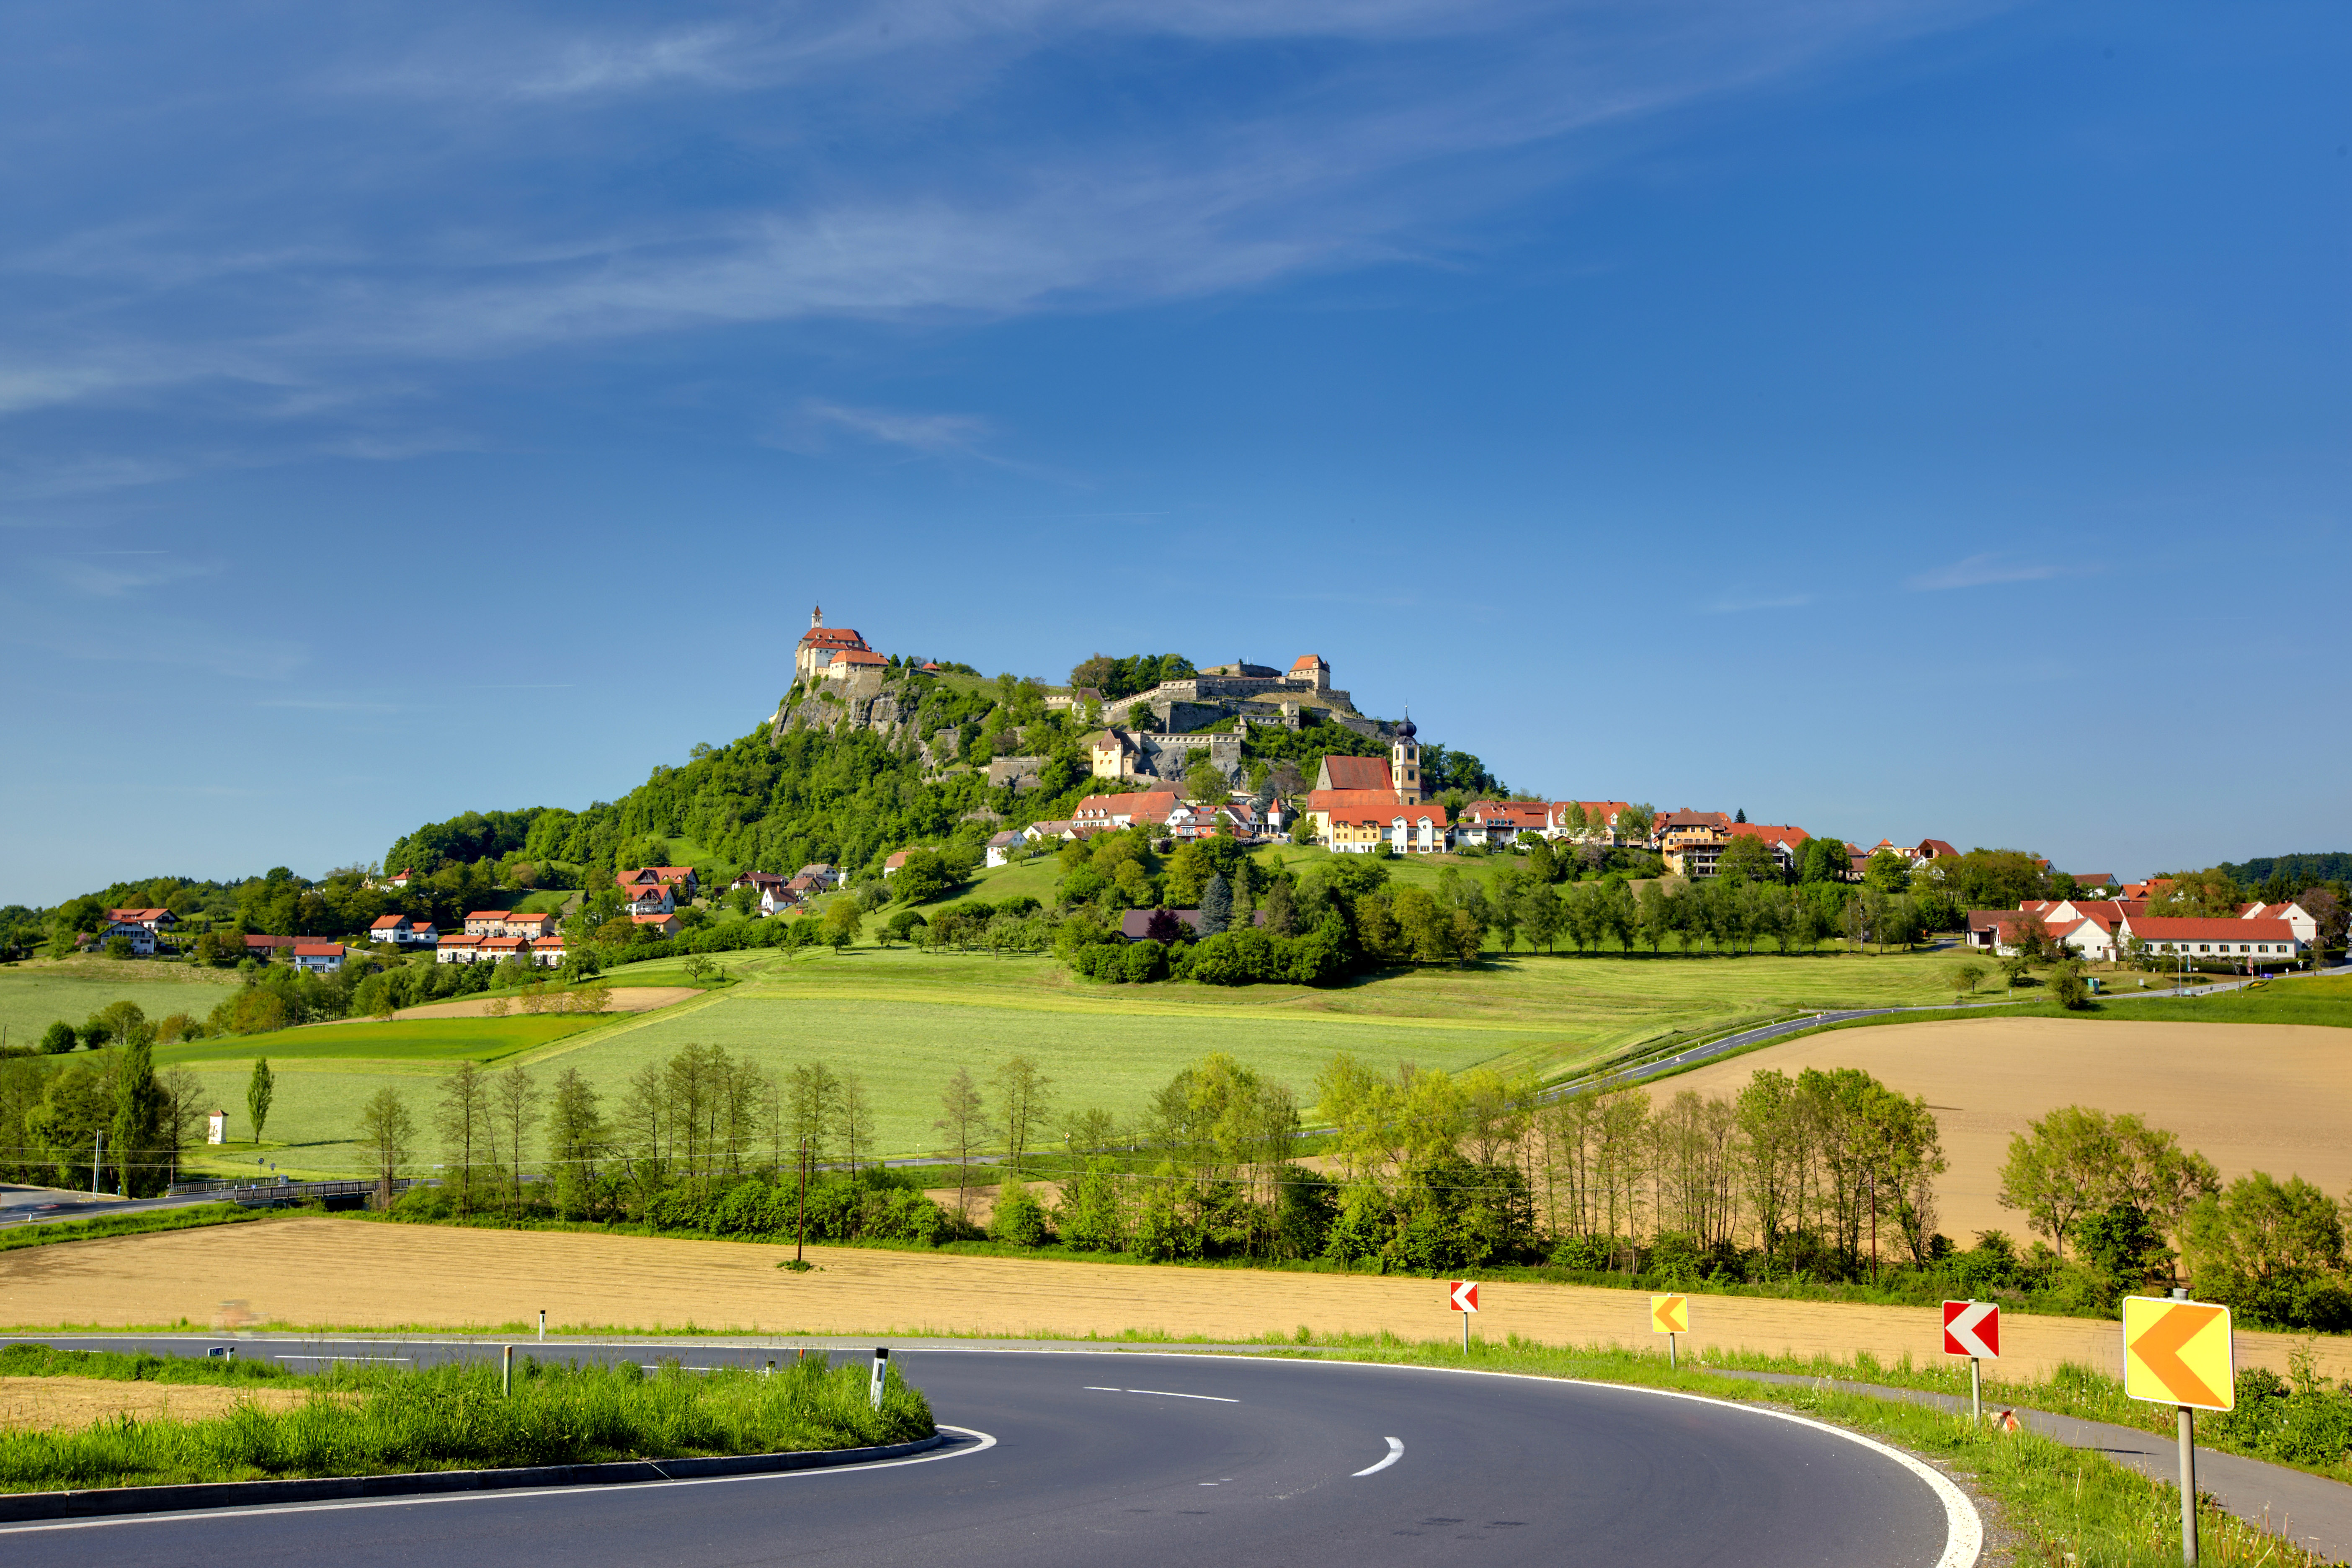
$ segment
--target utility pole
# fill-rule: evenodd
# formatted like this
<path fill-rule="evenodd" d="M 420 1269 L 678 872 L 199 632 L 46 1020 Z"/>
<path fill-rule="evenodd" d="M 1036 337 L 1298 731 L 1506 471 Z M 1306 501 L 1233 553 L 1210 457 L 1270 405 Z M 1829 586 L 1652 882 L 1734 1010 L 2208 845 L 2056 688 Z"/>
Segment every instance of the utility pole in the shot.
<path fill-rule="evenodd" d="M 100 1178 L 105 1134 L 102 1130 L 95 1134 L 91 1184 L 91 1190 L 94 1194 L 101 1194 Z"/>

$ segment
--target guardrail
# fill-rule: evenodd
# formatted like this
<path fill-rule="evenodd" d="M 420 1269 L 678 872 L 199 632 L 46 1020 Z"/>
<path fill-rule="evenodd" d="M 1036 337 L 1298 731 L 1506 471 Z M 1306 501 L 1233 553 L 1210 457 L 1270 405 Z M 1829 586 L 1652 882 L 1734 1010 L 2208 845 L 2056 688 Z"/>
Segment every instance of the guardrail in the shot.
<path fill-rule="evenodd" d="M 380 1190 L 380 1182 L 364 1180 L 322 1181 L 217 1179 L 172 1184 L 166 1196 L 218 1195 L 236 1202 L 295 1202 L 369 1194 Z M 395 1194 L 419 1184 L 412 1178 L 395 1179 L 392 1184 Z"/>

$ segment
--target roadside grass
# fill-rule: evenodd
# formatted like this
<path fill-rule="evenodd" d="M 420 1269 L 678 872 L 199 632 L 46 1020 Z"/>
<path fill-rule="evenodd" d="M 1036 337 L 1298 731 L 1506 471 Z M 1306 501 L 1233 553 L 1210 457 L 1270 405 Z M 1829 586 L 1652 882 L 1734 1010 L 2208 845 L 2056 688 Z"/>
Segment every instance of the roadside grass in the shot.
<path fill-rule="evenodd" d="M 1474 1342 L 1468 1357 L 1451 1341 L 1405 1342 L 1391 1336 L 1320 1336 L 1310 1348 L 1277 1332 L 1267 1336 L 1267 1354 L 1496 1372 L 1658 1387 L 1726 1400 L 1778 1406 L 1878 1437 L 1942 1465 L 2000 1504 L 2000 1523 L 2023 1537 L 2039 1559 L 2071 1568 L 2158 1568 L 2181 1562 L 2178 1489 L 2138 1475 L 2101 1454 L 2078 1450 L 2030 1432 L 2004 1433 L 1940 1411 L 1831 1389 L 1769 1384 L 1669 1369 L 1661 1356 L 1593 1347 L 1568 1351 L 1512 1338 L 1502 1345 Z M 2324 1561 L 2224 1511 L 2209 1501 L 2200 1501 L 2200 1562 L 2229 1568 L 2315 1568 Z"/>
<path fill-rule="evenodd" d="M 101 1215 L 80 1221 L 61 1220 L 15 1226 L 0 1230 L 0 1252 L 71 1242 L 206 1227 L 264 1219 L 269 1211 L 251 1210 L 226 1202 L 160 1210 Z"/>
<path fill-rule="evenodd" d="M 195 1420 L 120 1418 L 82 1430 L 0 1432 L 0 1489 L 21 1491 L 304 1477 L 341 1476 L 865 1447 L 914 1440 L 934 1430 L 928 1402 L 892 1369 L 880 1411 L 869 1409 L 865 1369 L 800 1361 L 768 1376 L 736 1368 L 688 1376 L 672 1358 L 648 1375 L 640 1366 L 562 1365 L 532 1356 L 518 1360 L 512 1394 L 503 1394 L 497 1365 L 446 1366 L 408 1371 L 361 1365 L 265 1379 L 273 1387 L 309 1390 L 306 1403 L 275 1413 L 247 1403 L 226 1416 Z M 94 1355 L 27 1346 L 0 1350 L 0 1375 L 154 1376 L 142 1363 L 194 1359 Z"/>

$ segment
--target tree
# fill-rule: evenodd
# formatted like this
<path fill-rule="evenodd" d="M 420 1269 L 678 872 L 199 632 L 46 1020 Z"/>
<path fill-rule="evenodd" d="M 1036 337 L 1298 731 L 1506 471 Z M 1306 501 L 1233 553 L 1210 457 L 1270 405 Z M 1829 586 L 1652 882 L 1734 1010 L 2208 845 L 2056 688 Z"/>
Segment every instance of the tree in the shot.
<path fill-rule="evenodd" d="M 508 1174 L 508 1199 L 510 1211 L 520 1212 L 521 1202 L 521 1176 L 526 1135 L 537 1120 L 537 1110 L 544 1096 L 526 1068 L 519 1064 L 496 1075 L 489 1092 L 489 1109 Z"/>
<path fill-rule="evenodd" d="M 871 1096 L 856 1072 L 844 1070 L 839 1076 L 838 1108 L 839 1127 L 845 1147 L 846 1161 L 850 1173 L 855 1174 L 861 1147 L 871 1152 L 875 1135 L 875 1110 Z"/>
<path fill-rule="evenodd" d="M 247 1093 L 247 1105 L 256 1144 L 260 1143 L 274 1096 L 274 1075 L 266 1058 L 257 1058 L 249 1077 Z"/>
<path fill-rule="evenodd" d="M 474 1194 L 476 1161 L 489 1141 L 488 1084 L 479 1065 L 470 1060 L 461 1060 L 456 1070 L 445 1079 L 436 1115 L 436 1130 L 442 1144 L 445 1164 L 453 1170 L 459 1213 L 470 1213 Z"/>
<path fill-rule="evenodd" d="M 566 1217 L 593 1217 L 596 1163 L 608 1138 L 599 1114 L 598 1097 L 576 1067 L 566 1067 L 556 1080 L 545 1130 L 547 1157 L 553 1169 L 557 1208 Z"/>
<path fill-rule="evenodd" d="M 1985 970 L 1981 964 L 1968 961 L 1961 961 L 1948 965 L 1945 972 L 1948 984 L 1958 996 L 1974 992 L 1984 979 Z"/>
<path fill-rule="evenodd" d="M 2052 972 L 2049 982 L 2053 998 L 2068 1010 L 2081 1010 L 2090 1006 L 2090 992 L 2079 963 L 2070 958 L 2058 963 Z"/>
<path fill-rule="evenodd" d="M 864 916 L 856 900 L 848 898 L 838 898 L 833 901 L 825 912 L 824 928 L 826 940 L 837 952 L 853 943 L 863 931 Z"/>
<path fill-rule="evenodd" d="M 1231 782 L 1223 771 L 1203 758 L 1187 769 L 1183 782 L 1186 797 L 1192 801 L 1212 805 L 1223 802 L 1231 791 Z"/>
<path fill-rule="evenodd" d="M 825 1161 L 831 1138 L 838 1126 L 842 1084 L 840 1079 L 822 1062 L 801 1064 L 790 1070 L 786 1089 L 786 1131 L 795 1144 L 804 1148 L 811 1163 L 820 1164 Z"/>
<path fill-rule="evenodd" d="M 153 1070 L 152 1040 L 134 1037 L 115 1069 L 115 1110 L 109 1141 L 121 1180 L 121 1191 L 125 1197 L 149 1197 L 162 1193 L 168 1181 L 169 1163 L 164 1150 L 165 1098 Z"/>
<path fill-rule="evenodd" d="M 948 1134 L 948 1153 L 954 1158 L 958 1173 L 959 1216 L 968 1218 L 970 1177 L 973 1153 L 989 1141 L 991 1131 L 986 1118 L 984 1099 L 968 1069 L 960 1068 L 950 1078 L 942 1093 L 940 1101 L 944 1115 L 933 1126 Z"/>
<path fill-rule="evenodd" d="M 1725 847 L 1717 859 L 1717 877 L 1721 879 L 1759 883 L 1771 883 L 1780 881 L 1779 862 L 1762 840 L 1752 836 L 1739 834 Z"/>
<path fill-rule="evenodd" d="M 71 1025 L 60 1020 L 50 1023 L 41 1037 L 40 1048 L 45 1054 L 58 1055 L 72 1052 L 77 1043 L 76 1032 Z"/>
<path fill-rule="evenodd" d="M 1907 858 L 1890 849 L 1880 849 L 1872 855 L 1864 866 L 1864 883 L 1871 890 L 1889 896 L 1907 891 L 1911 881 L 1911 868 Z"/>
<path fill-rule="evenodd" d="M 204 1108 L 206 1092 L 200 1078 L 185 1066 L 174 1066 L 159 1076 L 164 1097 L 163 1147 L 168 1152 L 171 1163 L 168 1180 L 177 1181 L 176 1162 L 181 1152 L 198 1142 L 207 1118 Z"/>
<path fill-rule="evenodd" d="M 999 1068 L 994 1078 L 1000 1123 L 1012 1171 L 1017 1176 L 1024 1154 L 1037 1131 L 1046 1126 L 1050 1110 L 1050 1080 L 1026 1055 L 1014 1055 Z"/>
<path fill-rule="evenodd" d="M 2050 1237 L 2061 1258 L 2077 1216 L 2103 1205 L 2123 1152 L 2108 1116 L 2100 1110 L 2067 1105 L 2029 1123 L 2030 1133 L 2013 1136 L 2002 1172 L 1999 1200 L 2002 1206 L 2024 1211 L 2034 1230 Z"/>
<path fill-rule="evenodd" d="M 358 1142 L 379 1174 L 380 1204 L 388 1207 L 395 1177 L 409 1160 L 415 1131 L 414 1120 L 403 1097 L 394 1089 L 388 1085 L 376 1090 L 362 1106 Z"/>
<path fill-rule="evenodd" d="M 1228 884 L 1223 875 L 1213 873 L 1202 891 L 1199 908 L 1200 916 L 1199 935 L 1204 938 L 1223 932 L 1231 923 L 1233 901 Z"/>

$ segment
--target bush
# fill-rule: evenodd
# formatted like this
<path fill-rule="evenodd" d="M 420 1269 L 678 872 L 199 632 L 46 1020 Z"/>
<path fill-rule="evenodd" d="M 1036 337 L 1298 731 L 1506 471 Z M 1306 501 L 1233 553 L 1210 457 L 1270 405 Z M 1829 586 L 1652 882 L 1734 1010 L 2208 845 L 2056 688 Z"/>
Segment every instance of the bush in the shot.
<path fill-rule="evenodd" d="M 1127 946 L 1120 956 L 1118 978 L 1129 983 L 1150 983 L 1168 978 L 1168 949 L 1158 942 L 1148 939 Z"/>
<path fill-rule="evenodd" d="M 2068 1010 L 2082 1010 L 2089 1005 L 2090 991 L 2078 963 L 2069 961 L 2056 966 L 2051 973 L 2049 984 L 2053 998 Z"/>
<path fill-rule="evenodd" d="M 1001 1188 L 989 1232 L 991 1238 L 1025 1247 L 1042 1247 L 1050 1238 L 1047 1217 L 1043 1207 L 1024 1184 L 1009 1180 Z"/>
<path fill-rule="evenodd" d="M 76 1032 L 72 1026 L 61 1020 L 52 1023 L 42 1035 L 39 1048 L 46 1054 L 65 1054 L 72 1051 L 78 1043 Z"/>

